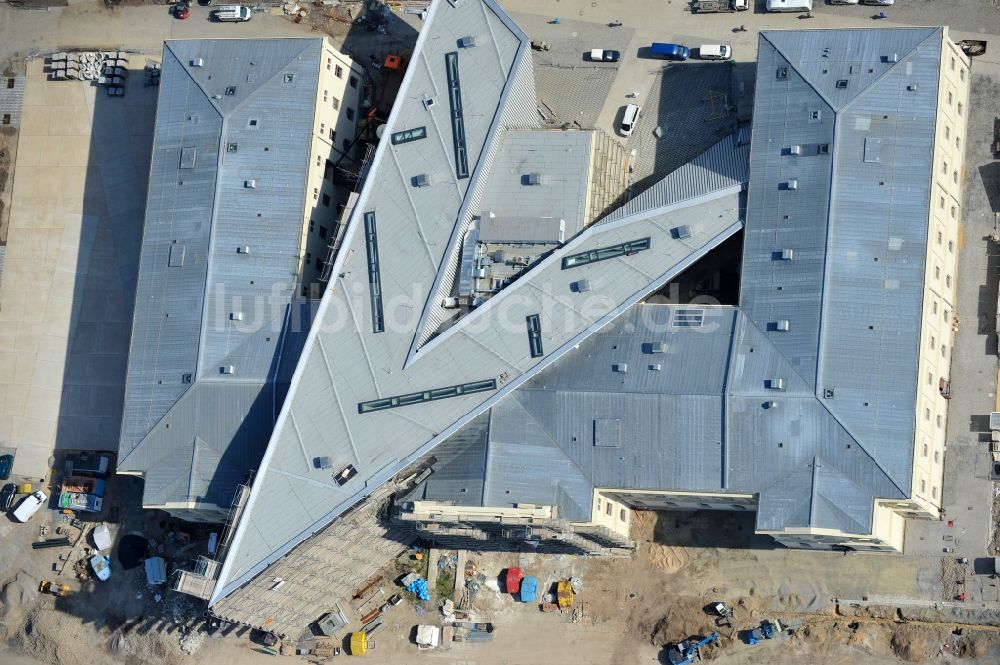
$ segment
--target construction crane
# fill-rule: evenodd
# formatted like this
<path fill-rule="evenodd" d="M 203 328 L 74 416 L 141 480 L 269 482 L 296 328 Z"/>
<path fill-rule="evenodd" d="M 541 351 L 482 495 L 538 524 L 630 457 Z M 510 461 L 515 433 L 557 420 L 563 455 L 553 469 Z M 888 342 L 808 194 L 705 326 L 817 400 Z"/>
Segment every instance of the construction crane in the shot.
<path fill-rule="evenodd" d="M 687 665 L 697 662 L 701 660 L 701 648 L 713 643 L 719 639 L 720 635 L 716 632 L 712 632 L 711 634 L 697 641 L 690 639 L 679 642 L 667 652 L 669 661 L 672 665 Z"/>

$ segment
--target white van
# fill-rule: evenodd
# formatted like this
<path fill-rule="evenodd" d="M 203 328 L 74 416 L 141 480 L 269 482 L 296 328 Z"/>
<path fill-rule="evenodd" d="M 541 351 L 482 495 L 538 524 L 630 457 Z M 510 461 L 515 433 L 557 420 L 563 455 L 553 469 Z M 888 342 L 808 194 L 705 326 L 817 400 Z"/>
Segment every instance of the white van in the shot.
<path fill-rule="evenodd" d="M 253 12 L 250 7 L 239 5 L 224 5 L 215 10 L 212 14 L 217 21 L 232 22 L 243 22 L 248 21 L 253 17 Z"/>
<path fill-rule="evenodd" d="M 766 0 L 765 8 L 767 12 L 802 12 L 811 11 L 813 4 L 812 0 Z"/>
<path fill-rule="evenodd" d="M 698 52 L 700 59 L 709 60 L 725 60 L 732 57 L 732 49 L 730 45 L 724 44 L 706 44 L 700 46 Z"/>
<path fill-rule="evenodd" d="M 27 522 L 40 508 L 47 500 L 47 496 L 44 492 L 36 491 L 25 498 L 16 508 L 13 513 L 13 517 L 20 522 Z"/>
<path fill-rule="evenodd" d="M 632 104 L 628 104 L 625 109 L 620 126 L 620 131 L 623 136 L 630 136 L 639 117 L 641 109 L 638 105 Z"/>

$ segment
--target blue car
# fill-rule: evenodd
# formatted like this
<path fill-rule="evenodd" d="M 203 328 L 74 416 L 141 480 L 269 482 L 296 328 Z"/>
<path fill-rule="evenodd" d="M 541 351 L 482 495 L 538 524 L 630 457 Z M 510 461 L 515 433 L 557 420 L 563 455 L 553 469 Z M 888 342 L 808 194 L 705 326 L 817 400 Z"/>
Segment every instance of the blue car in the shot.
<path fill-rule="evenodd" d="M 0 456 L 0 480 L 5 480 L 9 478 L 12 468 L 14 459 L 13 455 L 7 454 Z"/>
<path fill-rule="evenodd" d="M 535 601 L 537 597 L 539 581 L 537 577 L 529 576 L 522 579 L 519 593 L 520 601 L 526 603 Z"/>
<path fill-rule="evenodd" d="M 687 60 L 690 56 L 690 49 L 684 45 L 668 43 L 652 43 L 649 54 L 653 57 L 677 61 L 682 61 Z"/>

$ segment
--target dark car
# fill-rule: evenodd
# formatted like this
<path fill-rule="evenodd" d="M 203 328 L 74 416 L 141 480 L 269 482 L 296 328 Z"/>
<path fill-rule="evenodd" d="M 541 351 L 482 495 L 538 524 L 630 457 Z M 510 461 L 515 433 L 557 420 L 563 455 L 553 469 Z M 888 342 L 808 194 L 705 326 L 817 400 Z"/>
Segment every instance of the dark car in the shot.
<path fill-rule="evenodd" d="M 616 50 L 598 49 L 592 49 L 589 56 L 591 61 L 618 62 L 620 59 L 620 52 Z"/>
<path fill-rule="evenodd" d="M 12 468 L 14 459 L 13 455 L 7 454 L 0 456 L 0 480 L 6 480 L 10 475 Z"/>
<path fill-rule="evenodd" d="M 0 510 L 6 511 L 10 509 L 13 503 L 16 493 L 16 486 L 12 483 L 6 483 L 0 491 Z"/>

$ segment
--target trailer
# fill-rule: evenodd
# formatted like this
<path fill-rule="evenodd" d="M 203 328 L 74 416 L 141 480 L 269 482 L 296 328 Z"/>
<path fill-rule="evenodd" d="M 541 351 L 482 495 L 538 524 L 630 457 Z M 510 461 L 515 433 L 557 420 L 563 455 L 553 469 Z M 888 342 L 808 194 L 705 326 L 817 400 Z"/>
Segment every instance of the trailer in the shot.
<path fill-rule="evenodd" d="M 730 13 L 736 11 L 734 4 L 729 0 L 696 0 L 692 4 L 692 13 Z"/>

